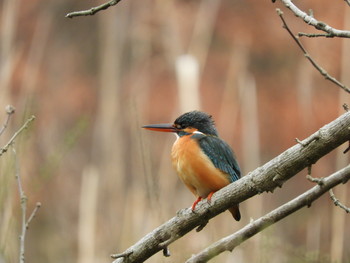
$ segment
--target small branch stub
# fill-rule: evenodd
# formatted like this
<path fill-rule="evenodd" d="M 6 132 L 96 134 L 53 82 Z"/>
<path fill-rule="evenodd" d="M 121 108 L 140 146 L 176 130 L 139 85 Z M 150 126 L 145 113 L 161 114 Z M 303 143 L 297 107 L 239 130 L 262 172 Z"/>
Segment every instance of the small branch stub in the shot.
<path fill-rule="evenodd" d="M 321 178 L 316 178 L 312 177 L 309 173 L 306 177 L 310 182 L 316 183 L 321 186 L 324 184 L 323 180 L 325 179 Z"/>
<path fill-rule="evenodd" d="M 128 251 L 121 253 L 117 254 L 113 254 L 112 253 L 111 258 L 115 259 L 122 258 L 126 258 L 130 256 L 132 253 L 133 255 L 133 251 L 129 251 L 127 252 Z"/>

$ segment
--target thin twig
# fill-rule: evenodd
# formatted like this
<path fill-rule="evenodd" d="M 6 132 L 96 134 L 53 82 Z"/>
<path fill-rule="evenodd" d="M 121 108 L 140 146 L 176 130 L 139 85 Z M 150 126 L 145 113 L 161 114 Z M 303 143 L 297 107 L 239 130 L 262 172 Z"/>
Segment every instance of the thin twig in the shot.
<path fill-rule="evenodd" d="M 71 18 L 79 16 L 91 16 L 98 12 L 102 10 L 105 10 L 112 6 L 113 6 L 119 3 L 122 0 L 112 0 L 110 1 L 95 7 L 93 7 L 87 10 L 77 11 L 71 12 L 65 15 L 67 16 L 64 17 Z"/>
<path fill-rule="evenodd" d="M 318 33 L 319 34 L 315 33 L 309 33 L 299 32 L 298 35 L 300 37 L 305 36 L 311 38 L 319 37 L 334 38 L 335 36 L 331 34 L 327 33 L 326 34 Z"/>
<path fill-rule="evenodd" d="M 13 106 L 9 105 L 8 104 L 5 108 L 5 109 L 7 116 L 5 123 L 4 122 L 3 126 L 0 131 L 0 136 L 1 136 L 7 127 L 11 117 L 15 112 L 15 108 Z"/>
<path fill-rule="evenodd" d="M 305 12 L 301 10 L 290 0 L 281 0 L 281 1 L 284 5 L 286 7 L 292 11 L 296 16 L 301 18 L 304 22 L 316 28 L 317 29 L 332 35 L 336 37 L 339 37 L 350 38 L 350 31 L 344 30 L 340 30 L 332 27 L 321 21 L 319 21 L 313 17 L 313 15 L 308 14 Z"/>
<path fill-rule="evenodd" d="M 350 0 L 344 0 L 345 1 L 350 7 Z"/>
<path fill-rule="evenodd" d="M 329 191 L 330 197 L 334 203 L 336 207 L 337 206 L 338 206 L 344 210 L 345 210 L 346 213 L 350 213 L 350 208 L 347 207 L 340 202 L 335 196 L 331 188 Z"/>
<path fill-rule="evenodd" d="M 36 205 L 28 219 L 26 223 L 26 229 L 28 229 L 31 222 L 33 220 L 41 206 L 41 203 L 39 202 L 37 202 Z"/>
<path fill-rule="evenodd" d="M 26 232 L 29 227 L 29 225 L 35 216 L 41 206 L 41 202 L 37 202 L 36 206 L 29 217 L 28 220 L 26 219 L 27 207 L 27 201 L 28 199 L 24 192 L 22 183 L 20 175 L 20 170 L 19 163 L 16 151 L 14 145 L 14 140 L 19 133 L 27 127 L 30 122 L 34 120 L 34 116 L 32 116 L 32 117 L 28 119 L 24 125 L 19 129 L 11 139 L 9 143 L 7 148 L 12 145 L 12 151 L 14 155 L 15 163 L 15 177 L 17 182 L 20 200 L 21 206 L 22 215 L 21 216 L 21 233 L 19 237 L 20 241 L 19 259 L 19 263 L 24 263 L 25 261 L 25 240 Z"/>
<path fill-rule="evenodd" d="M 26 210 L 27 198 L 23 190 L 20 174 L 19 168 L 19 164 L 15 148 L 13 147 L 12 146 L 13 155 L 14 153 L 15 165 L 15 177 L 17 181 L 21 205 L 22 216 L 21 217 L 21 233 L 19 238 L 20 240 L 19 262 L 20 263 L 24 263 L 25 259 L 24 255 L 25 253 L 25 243 L 26 227 Z"/>
<path fill-rule="evenodd" d="M 345 91 L 349 93 L 350 93 L 350 89 L 335 78 L 328 74 L 329 73 L 316 63 L 306 50 L 299 40 L 292 32 L 288 26 L 283 16 L 283 12 L 279 9 L 276 9 L 277 12 L 283 23 L 283 26 L 295 41 L 304 54 L 304 55 L 309 61 L 320 73 L 323 76 L 341 88 Z"/>
<path fill-rule="evenodd" d="M 7 152 L 8 148 L 12 145 L 17 136 L 24 130 L 28 128 L 30 123 L 35 120 L 35 116 L 33 114 L 23 125 L 18 131 L 14 133 L 14 134 L 8 142 L 4 147 L 0 148 L 0 156 L 4 155 L 2 154 L 6 152 Z"/>

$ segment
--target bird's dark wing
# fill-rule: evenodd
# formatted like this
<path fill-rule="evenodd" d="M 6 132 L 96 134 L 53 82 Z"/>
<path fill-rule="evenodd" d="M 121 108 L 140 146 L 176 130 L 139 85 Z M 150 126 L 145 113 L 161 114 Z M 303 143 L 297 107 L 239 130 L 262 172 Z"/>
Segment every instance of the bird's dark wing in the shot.
<path fill-rule="evenodd" d="M 241 172 L 238 163 L 232 150 L 228 144 L 224 141 L 217 137 L 213 136 L 207 136 L 203 134 L 196 134 L 191 138 L 197 139 L 200 146 L 203 151 L 211 160 L 215 167 L 226 173 L 230 176 L 230 182 L 237 181 L 241 176 Z"/>

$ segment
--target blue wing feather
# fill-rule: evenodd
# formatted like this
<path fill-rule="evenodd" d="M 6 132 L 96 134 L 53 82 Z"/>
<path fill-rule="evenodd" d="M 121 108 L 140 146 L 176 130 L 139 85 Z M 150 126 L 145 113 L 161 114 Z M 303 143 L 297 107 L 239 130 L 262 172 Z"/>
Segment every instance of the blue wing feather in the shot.
<path fill-rule="evenodd" d="M 209 136 L 202 134 L 195 134 L 190 138 L 197 139 L 200 146 L 203 151 L 211 160 L 215 167 L 226 173 L 230 176 L 230 181 L 233 182 L 238 180 L 241 176 L 241 172 L 238 163 L 232 150 L 228 144 L 224 141 L 217 137 L 213 136 Z"/>

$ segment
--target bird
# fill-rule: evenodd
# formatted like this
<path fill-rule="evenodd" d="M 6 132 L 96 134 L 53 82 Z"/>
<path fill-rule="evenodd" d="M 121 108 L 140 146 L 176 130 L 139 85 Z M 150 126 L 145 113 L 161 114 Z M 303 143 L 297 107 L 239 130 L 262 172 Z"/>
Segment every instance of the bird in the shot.
<path fill-rule="evenodd" d="M 230 146 L 223 140 L 219 136 L 212 116 L 202 111 L 195 110 L 183 114 L 176 119 L 173 123 L 154 124 L 142 126 L 142 128 L 153 131 L 166 132 L 173 132 L 176 136 L 176 140 L 172 146 L 171 155 L 172 164 L 181 180 L 197 198 L 192 207 L 193 212 L 196 206 L 201 200 L 206 198 L 209 203 L 213 194 L 220 189 L 240 179 L 241 175 L 240 168 L 234 153 Z M 234 204 L 229 210 L 236 221 L 241 219 L 239 204 Z"/>

